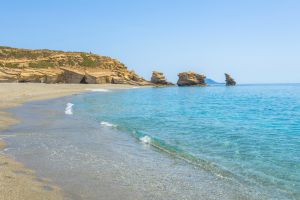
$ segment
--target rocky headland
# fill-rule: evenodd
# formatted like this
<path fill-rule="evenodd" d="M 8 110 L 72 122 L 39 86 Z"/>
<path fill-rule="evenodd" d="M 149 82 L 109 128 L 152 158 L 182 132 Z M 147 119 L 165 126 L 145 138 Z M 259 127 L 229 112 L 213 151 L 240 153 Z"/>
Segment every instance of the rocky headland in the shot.
<path fill-rule="evenodd" d="M 226 83 L 226 86 L 235 86 L 236 84 L 236 82 L 229 74 L 225 73 L 225 77 L 226 81 L 225 79 Z"/>
<path fill-rule="evenodd" d="M 136 74 L 133 70 L 129 70 L 124 64 L 117 60 L 112 58 L 91 53 L 81 52 L 69 52 L 44 49 L 36 50 L 25 49 L 0 46 L 0 82 L 15 82 L 50 83 L 93 84 L 125 84 L 143 86 L 170 86 L 175 84 L 167 81 L 163 73 L 158 71 L 153 71 L 151 81 L 147 81 L 142 77 Z M 205 86 L 207 80 L 204 75 L 188 71 L 190 72 L 182 72 L 178 74 L 177 86 Z M 237 85 L 235 81 L 229 74 L 225 74 L 226 80 L 226 86 L 232 86 Z"/>
<path fill-rule="evenodd" d="M 156 84 L 154 85 L 168 86 L 175 85 L 172 83 L 167 81 L 163 73 L 162 72 L 154 71 L 153 71 L 151 79 L 151 83 Z"/>
<path fill-rule="evenodd" d="M 133 71 L 128 70 L 124 64 L 115 59 L 90 53 L 78 52 L 70 52 L 47 50 L 34 50 L 5 47 L 0 46 L 0 82 L 27 82 L 50 83 L 75 83 L 98 84 L 118 84 L 143 85 L 152 85 L 152 83 L 139 76 Z"/>
<path fill-rule="evenodd" d="M 179 80 L 178 78 L 177 85 L 180 86 L 204 86 L 206 85 L 205 80 L 206 77 L 204 75 L 198 74 L 194 72 L 182 72 L 178 74 Z"/>

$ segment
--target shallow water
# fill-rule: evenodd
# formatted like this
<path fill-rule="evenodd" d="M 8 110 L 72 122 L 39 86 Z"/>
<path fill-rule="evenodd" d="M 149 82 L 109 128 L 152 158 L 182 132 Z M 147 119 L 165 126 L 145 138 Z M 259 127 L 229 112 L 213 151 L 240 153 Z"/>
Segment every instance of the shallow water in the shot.
<path fill-rule="evenodd" d="M 249 85 L 234 87 L 188 87 L 150 88 L 87 93 L 54 100 L 29 103 L 13 111 L 22 119 L 23 123 L 13 127 L 4 134 L 14 136 L 7 138 L 11 147 L 6 151 L 37 171 L 40 175 L 50 177 L 63 188 L 71 199 L 248 199 L 300 199 L 300 85 Z"/>

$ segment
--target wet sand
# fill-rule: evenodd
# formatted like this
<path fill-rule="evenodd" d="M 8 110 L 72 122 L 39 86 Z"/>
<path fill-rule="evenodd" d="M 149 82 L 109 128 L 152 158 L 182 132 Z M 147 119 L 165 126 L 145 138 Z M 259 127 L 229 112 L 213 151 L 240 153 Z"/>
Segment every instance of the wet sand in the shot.
<path fill-rule="evenodd" d="M 134 86 L 126 85 L 99 85 L 67 84 L 57 84 L 23 83 L 1 83 L 0 86 L 0 161 L 0 200 L 41 200 L 56 199 L 54 200 L 66 199 L 61 189 L 53 185 L 50 180 L 35 177 L 34 172 L 12 158 L 8 157 L 3 151 L 6 146 L 5 142 L 1 137 L 1 131 L 14 124 L 18 123 L 18 120 L 13 117 L 10 113 L 5 112 L 6 109 L 18 106 L 26 102 L 36 100 L 43 100 L 65 96 L 87 91 L 86 89 L 120 89 L 131 88 Z"/>

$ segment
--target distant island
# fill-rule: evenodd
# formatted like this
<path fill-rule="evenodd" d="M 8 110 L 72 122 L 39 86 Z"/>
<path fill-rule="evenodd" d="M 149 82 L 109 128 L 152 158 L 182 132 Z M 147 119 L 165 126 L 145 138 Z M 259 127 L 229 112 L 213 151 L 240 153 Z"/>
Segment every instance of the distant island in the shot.
<path fill-rule="evenodd" d="M 215 80 L 208 78 L 206 78 L 205 81 L 206 84 L 223 84 L 225 83 L 220 83 L 215 81 Z"/>

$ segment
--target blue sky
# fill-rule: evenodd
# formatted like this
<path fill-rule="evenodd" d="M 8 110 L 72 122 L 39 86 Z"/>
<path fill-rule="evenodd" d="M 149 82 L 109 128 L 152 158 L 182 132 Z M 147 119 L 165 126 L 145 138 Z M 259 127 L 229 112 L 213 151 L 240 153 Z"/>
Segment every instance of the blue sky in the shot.
<path fill-rule="evenodd" d="M 105 1 L 97 0 L 55 0 L 41 1 L 36 0 L 16 1 L 12 0 L 8 1 L 0 0 L 0 31 L 0 45 L 27 48 L 43 48 L 74 51 L 86 51 L 109 56 L 119 59 L 129 67 L 146 78 L 150 78 L 152 70 L 158 70 L 164 72 L 168 79 L 175 82 L 179 72 L 192 70 L 203 74 L 218 81 L 224 81 L 224 72 L 230 73 L 239 83 L 273 83 L 300 82 L 300 1 L 296 0 L 202 0 L 143 0 L 109 0 Z"/>

